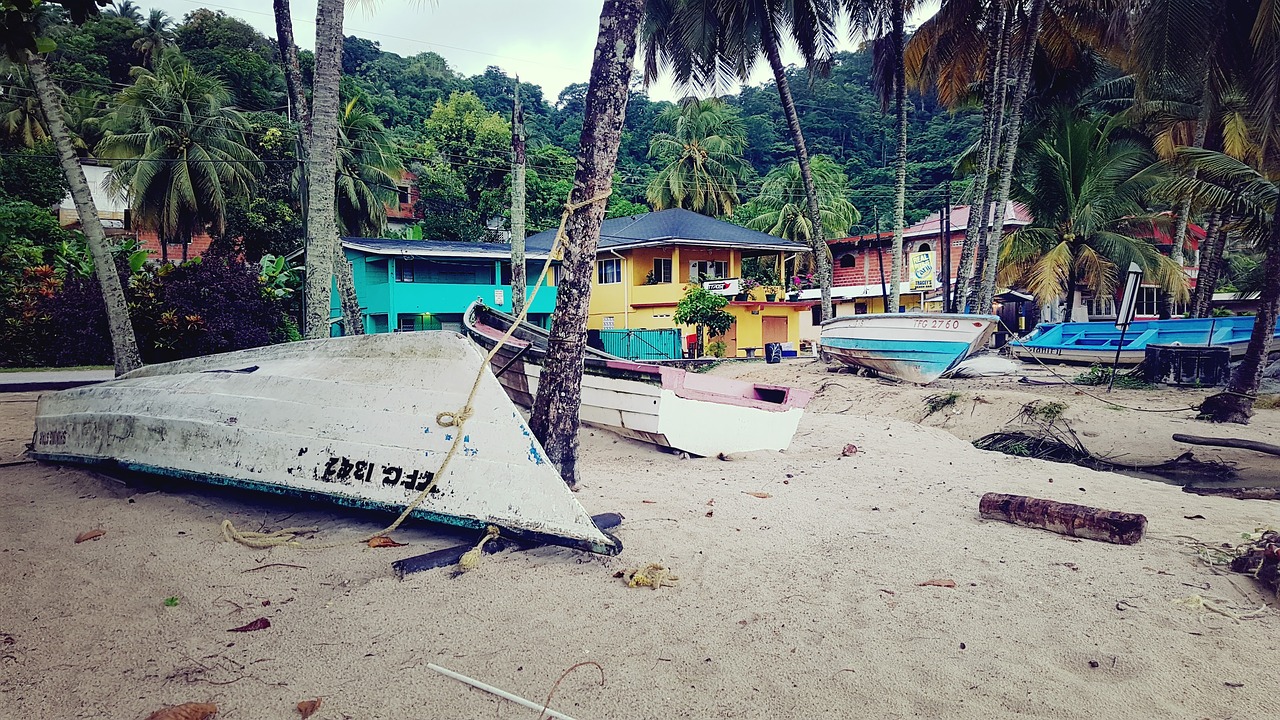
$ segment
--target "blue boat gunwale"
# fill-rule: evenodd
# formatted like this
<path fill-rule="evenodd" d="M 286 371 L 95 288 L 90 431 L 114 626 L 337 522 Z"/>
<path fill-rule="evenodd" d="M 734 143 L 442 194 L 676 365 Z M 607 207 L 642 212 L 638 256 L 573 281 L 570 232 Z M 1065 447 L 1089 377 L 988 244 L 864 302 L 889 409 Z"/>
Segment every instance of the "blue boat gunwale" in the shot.
<path fill-rule="evenodd" d="M 216 486 L 260 492 L 364 510 L 397 514 L 403 511 L 402 505 L 356 497 L 337 495 L 274 483 L 187 471 L 141 463 L 126 462 L 110 458 L 98 458 L 67 454 L 30 451 L 28 456 L 44 462 L 74 464 L 107 469 L 113 468 Z M 529 543 L 562 546 L 602 555 L 618 555 L 622 549 L 622 542 L 612 534 L 601 532 L 613 542 L 612 546 L 572 539 L 548 533 L 512 527 L 499 523 L 433 512 L 419 507 L 410 513 L 411 518 L 465 529 L 484 530 L 491 525 L 499 527 L 504 534 Z"/>
<path fill-rule="evenodd" d="M 1231 316 L 1215 318 L 1175 318 L 1167 320 L 1138 320 L 1131 326 L 1121 350 L 1138 351 L 1153 343 L 1179 342 L 1193 346 L 1235 346 L 1249 342 L 1255 316 Z M 1039 323 L 1028 337 L 1009 341 L 1011 346 L 1031 349 L 1096 351 L 1101 350 L 1114 350 L 1119 347 L 1121 331 L 1108 321 Z M 1204 335 L 1196 338 L 1176 339 L 1172 335 Z M 1275 336 L 1280 338 L 1280 322 L 1278 322 Z"/>
<path fill-rule="evenodd" d="M 998 323 L 1000 319 L 997 315 L 987 315 L 960 313 L 909 312 L 907 313 L 867 313 L 855 315 L 836 316 L 821 322 L 818 326 L 824 326 L 839 321 L 853 319 L 869 319 L 883 317 L 888 317 L 912 319 L 918 318 L 931 319 L 955 319 L 974 318 Z"/>

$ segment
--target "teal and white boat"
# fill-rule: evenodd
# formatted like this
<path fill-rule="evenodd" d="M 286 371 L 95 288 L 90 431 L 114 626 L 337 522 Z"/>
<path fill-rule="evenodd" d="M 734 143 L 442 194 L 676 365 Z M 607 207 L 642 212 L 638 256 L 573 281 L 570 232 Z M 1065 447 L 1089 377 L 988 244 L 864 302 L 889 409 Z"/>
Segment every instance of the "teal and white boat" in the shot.
<path fill-rule="evenodd" d="M 1012 354 L 1023 361 L 1032 362 L 1036 360 L 1085 364 L 1110 364 L 1116 361 L 1116 350 L 1120 348 L 1119 365 L 1136 365 L 1143 362 L 1147 345 L 1170 345 L 1228 347 L 1233 358 L 1240 358 L 1246 351 L 1255 324 L 1252 315 L 1199 319 L 1141 320 L 1131 323 L 1124 335 L 1124 344 L 1121 348 L 1121 331 L 1108 321 L 1088 322 L 1042 323 L 1026 338 L 1008 343 Z M 1274 337 L 1280 338 L 1280 323 L 1278 321 Z"/>
<path fill-rule="evenodd" d="M 834 318 L 822 324 L 819 350 L 826 356 L 848 365 L 868 369 L 912 383 L 928 384 L 952 368 L 972 352 L 984 346 L 998 323 L 997 316 L 941 313 L 903 313 L 899 314 L 872 314 Z"/>

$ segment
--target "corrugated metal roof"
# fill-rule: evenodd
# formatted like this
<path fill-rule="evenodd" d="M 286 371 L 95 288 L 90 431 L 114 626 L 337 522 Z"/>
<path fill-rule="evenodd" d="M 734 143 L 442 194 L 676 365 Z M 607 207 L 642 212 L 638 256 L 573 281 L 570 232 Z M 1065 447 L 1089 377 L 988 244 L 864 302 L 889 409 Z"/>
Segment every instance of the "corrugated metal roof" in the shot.
<path fill-rule="evenodd" d="M 502 243 L 472 242 L 428 240 L 405 240 L 378 238 L 361 238 L 350 237 L 342 239 L 343 247 L 376 255 L 403 257 L 464 257 L 502 259 L 510 257 L 511 250 L 510 245 Z M 526 241 L 526 255 L 529 259 L 538 260 L 546 258 L 550 247 L 538 243 Z"/>
<path fill-rule="evenodd" d="M 799 252 L 807 251 L 807 246 L 682 209 L 660 211 L 605 220 L 602 225 L 599 250 L 604 251 L 678 243 L 766 251 Z M 529 242 L 537 241 L 542 246 L 549 247 L 556 230 L 548 230 L 530 237 Z"/>

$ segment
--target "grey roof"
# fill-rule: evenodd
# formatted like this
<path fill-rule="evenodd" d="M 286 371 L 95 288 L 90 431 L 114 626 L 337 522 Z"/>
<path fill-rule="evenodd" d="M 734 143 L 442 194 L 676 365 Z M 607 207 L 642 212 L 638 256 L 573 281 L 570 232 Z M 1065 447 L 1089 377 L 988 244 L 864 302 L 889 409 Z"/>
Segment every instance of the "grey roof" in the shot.
<path fill-rule="evenodd" d="M 375 255 L 402 257 L 459 257 L 505 259 L 510 257 L 511 250 L 510 245 L 501 243 L 425 240 L 406 240 L 375 238 L 346 237 L 342 239 L 343 247 Z M 544 260 L 549 250 L 549 245 L 526 241 L 526 256 L 530 259 Z"/>
<path fill-rule="evenodd" d="M 605 220 L 602 226 L 598 250 L 603 251 L 672 244 L 684 244 L 766 251 L 801 252 L 809 250 L 807 246 L 682 209 L 660 211 Z M 528 243 L 537 243 L 541 247 L 549 247 L 556 231 L 552 229 L 529 237 Z"/>

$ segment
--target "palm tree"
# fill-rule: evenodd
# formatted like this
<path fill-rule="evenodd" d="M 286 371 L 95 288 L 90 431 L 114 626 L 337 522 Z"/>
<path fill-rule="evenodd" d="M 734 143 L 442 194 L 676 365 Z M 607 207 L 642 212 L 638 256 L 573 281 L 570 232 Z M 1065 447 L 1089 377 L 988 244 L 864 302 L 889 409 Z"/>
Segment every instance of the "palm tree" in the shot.
<path fill-rule="evenodd" d="M 337 175 L 337 148 L 340 131 L 339 89 L 343 40 L 344 0 L 319 0 L 317 10 L 315 59 L 309 141 L 306 147 L 307 231 L 305 303 L 304 314 L 306 338 L 313 339 L 327 337 L 329 333 L 331 287 L 336 256 L 342 252 L 337 233 L 335 190 Z M 349 332 L 356 328 L 346 327 Z"/>
<path fill-rule="evenodd" d="M 132 21 L 140 25 L 142 24 L 144 19 L 139 5 L 131 0 L 120 0 L 122 1 L 111 3 L 112 6 L 104 10 L 103 14 L 109 16 L 118 16 Z"/>
<path fill-rule="evenodd" d="M 20 78 L 15 78 L 13 89 L 0 100 L 0 134 L 26 147 L 31 147 L 49 138 L 41 112 L 41 102 L 36 93 L 26 89 Z M 54 92 L 61 98 L 62 93 L 59 88 L 54 88 Z"/>
<path fill-rule="evenodd" d="M 748 227 L 790 240 L 810 244 L 815 234 L 811 217 L 807 210 L 807 197 L 798 162 L 793 160 L 770 171 L 762 183 L 760 194 L 751 202 L 765 211 L 747 223 Z M 811 157 L 811 168 L 819 193 L 819 201 L 824 235 L 834 237 L 844 236 L 861 218 L 860 213 L 842 192 L 848 181 L 841 167 L 824 154 Z"/>
<path fill-rule="evenodd" d="M 229 197 L 247 194 L 261 165 L 242 137 L 247 125 L 240 113 L 230 106 L 230 93 L 220 80 L 196 72 L 177 52 L 167 53 L 160 59 L 154 71 L 139 67 L 133 70 L 134 84 L 119 94 L 108 134 L 97 146 L 96 155 L 113 163 L 108 183 L 115 192 L 128 199 L 135 224 L 158 232 L 163 260 L 167 261 L 167 244 L 180 241 L 185 262 L 191 236 L 208 228 L 221 233 Z"/>
<path fill-rule="evenodd" d="M 344 108 L 341 120 L 336 185 L 337 217 L 343 234 L 353 236 L 378 237 L 386 228 L 386 204 L 395 197 L 397 183 L 403 168 L 402 162 L 394 152 L 391 139 L 380 118 L 362 105 L 357 97 L 348 102 Z"/>
<path fill-rule="evenodd" d="M 104 124 L 108 116 L 107 105 L 110 99 L 106 93 L 90 88 L 82 88 L 66 96 L 64 120 L 73 136 L 73 143 L 78 153 L 86 154 L 100 142 L 104 136 L 105 130 Z"/>
<path fill-rule="evenodd" d="M 115 373 L 119 375 L 132 371 L 142 365 L 122 285 L 107 243 L 105 233 L 94 204 L 89 186 L 73 146 L 71 136 L 63 122 L 59 90 L 54 83 L 41 56 L 24 51 L 26 65 L 48 129 L 57 149 L 58 159 L 68 183 L 86 241 L 93 259 L 94 268 L 102 290 L 112 344 Z"/>
<path fill-rule="evenodd" d="M 795 149 L 806 192 L 808 209 L 815 231 L 811 247 L 815 254 L 822 294 L 822 318 L 831 318 L 831 260 L 820 220 L 820 205 L 807 150 L 781 55 L 783 41 L 792 42 L 812 72 L 822 73 L 835 49 L 837 20 L 842 8 L 855 0 L 650 0 L 643 30 L 646 83 L 655 79 L 661 67 L 670 67 L 677 81 L 711 87 L 735 77 L 746 82 L 759 58 L 764 57 L 771 68 Z"/>
<path fill-rule="evenodd" d="M 1020 158 L 1028 169 L 1022 182 L 1017 185 L 1015 197 L 1028 206 L 1034 222 L 1007 235 L 1000 247 L 999 278 L 1003 284 L 1023 284 L 1044 304 L 1066 297 L 1065 319 L 1071 318 L 1079 288 L 1091 290 L 1097 297 L 1109 296 L 1115 289 L 1119 269 L 1136 262 L 1144 271 L 1145 278 L 1181 300 L 1187 298 L 1187 281 L 1179 265 L 1160 253 L 1150 238 L 1154 218 L 1143 210 L 1143 199 L 1162 177 L 1149 149 L 1135 140 L 1112 136 L 1118 123 L 1110 119 L 1081 118 L 1065 108 L 1057 113 L 1047 134 Z"/>
<path fill-rule="evenodd" d="M 585 107 L 574 184 L 562 224 L 567 244 L 547 355 L 530 419 L 530 428 L 567 483 L 574 486 L 577 479 L 577 452 L 583 359 L 586 347 L 586 326 L 600 230 L 620 144 L 636 48 L 637 34 L 646 0 L 604 0 Z"/>
<path fill-rule="evenodd" d="M 273 0 L 278 44 L 289 96 L 289 117 L 291 121 L 298 123 L 303 130 L 301 137 L 305 144 L 309 130 L 309 117 L 296 45 L 294 41 L 289 0 Z"/>
<path fill-rule="evenodd" d="M 162 9 L 152 9 L 145 23 L 140 23 L 144 35 L 133 43 L 133 48 L 142 55 L 144 65 L 150 67 L 154 65 L 155 59 L 163 55 L 165 49 L 171 46 L 173 42 L 173 21 Z"/>
<path fill-rule="evenodd" d="M 648 185 L 646 198 L 656 211 L 680 206 L 708 216 L 731 215 L 738 202 L 739 181 L 744 179 L 749 166 L 741 156 L 746 146 L 746 129 L 738 113 L 717 99 L 691 99 L 665 111 L 659 118 L 659 123 L 671 131 L 656 133 L 650 141 L 649 157 L 666 164 L 655 175 Z"/>

